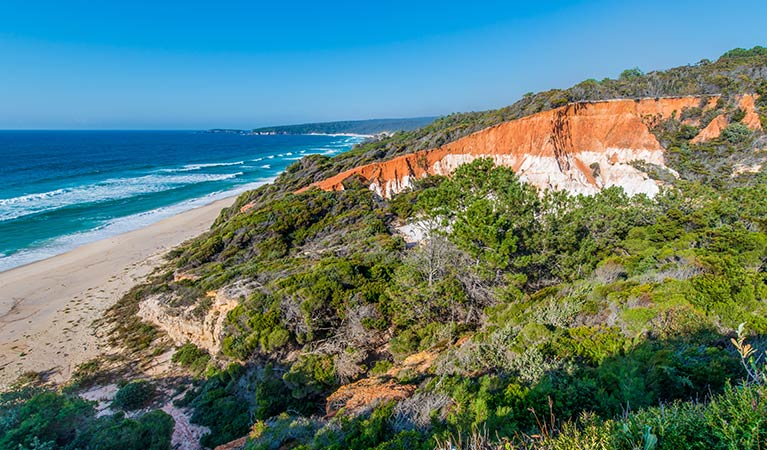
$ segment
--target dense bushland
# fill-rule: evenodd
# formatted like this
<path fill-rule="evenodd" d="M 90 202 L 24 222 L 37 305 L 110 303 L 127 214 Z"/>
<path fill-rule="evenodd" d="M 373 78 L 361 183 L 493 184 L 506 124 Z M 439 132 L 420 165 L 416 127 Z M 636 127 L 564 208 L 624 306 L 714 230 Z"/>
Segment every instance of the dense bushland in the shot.
<path fill-rule="evenodd" d="M 695 95 L 723 95 L 726 99 L 741 93 L 767 93 L 767 48 L 755 47 L 751 49 L 737 49 L 727 52 L 715 61 L 704 59 L 695 64 L 645 73 L 638 69 L 625 70 L 617 79 L 606 78 L 601 80 L 589 79 L 566 89 L 554 89 L 537 93 L 529 93 L 511 105 L 497 110 L 451 114 L 437 119 L 433 123 L 415 130 L 396 133 L 392 136 L 358 145 L 351 151 L 333 158 L 318 156 L 306 158 L 289 169 L 280 178 L 278 183 L 294 190 L 352 168 L 367 163 L 389 159 L 402 154 L 433 148 L 456 140 L 474 132 L 497 124 L 561 106 L 571 102 L 594 101 L 623 98 L 665 97 Z M 767 96 L 761 95 L 761 108 L 767 106 Z M 767 124 L 767 110 L 761 114 L 763 124 Z"/>
<path fill-rule="evenodd" d="M 178 255 L 179 268 L 200 274 L 201 292 L 249 275 L 259 286 L 229 315 L 223 354 L 254 366 L 243 373 L 255 371 L 268 359 L 274 364 L 265 387 L 263 377 L 251 376 L 247 390 L 225 389 L 214 400 L 198 393 L 196 399 L 210 404 L 208 417 L 217 417 L 224 404 L 251 401 L 239 416 L 262 420 L 263 438 L 252 445 L 290 441 L 299 428 L 306 443 L 314 447 L 362 448 L 397 442 L 409 448 L 434 446 L 434 439 L 482 426 L 503 437 L 535 432 L 540 425 L 536 415 L 552 413 L 564 422 L 588 413 L 602 421 L 667 401 L 702 401 L 745 375 L 727 336 L 743 321 L 758 334 L 765 334 L 765 250 L 766 186 L 758 173 L 734 187 L 721 189 L 683 180 L 653 199 L 626 196 L 618 189 L 609 189 L 589 198 L 551 192 L 540 195 L 505 168 L 495 167 L 485 160 L 460 168 L 450 179 L 436 177 L 382 205 L 364 187 L 336 193 L 314 191 L 285 197 L 265 207 L 272 215 L 256 210 L 223 225 L 226 235 L 217 254 L 198 257 L 205 245 L 192 245 Z M 369 416 L 326 423 L 308 418 L 323 411 L 324 397 L 340 384 L 374 374 L 375 365 L 399 360 L 419 350 L 440 354 L 429 372 L 403 377 L 400 382 L 417 384 L 419 402 L 397 414 L 397 405 L 382 405 Z M 396 223 L 416 220 L 432 237 L 411 250 L 391 231 Z M 431 404 L 430 398 L 445 398 L 435 412 L 419 410 Z M 223 433 L 212 423 L 218 444 L 238 434 Z M 259 234 L 256 240 L 237 238 L 238 229 Z M 280 357 L 291 350 L 302 351 L 290 364 Z M 200 388 L 204 392 L 221 383 L 214 376 Z M 253 399 L 270 402 L 267 409 L 252 403 Z M 244 435 L 250 423 L 245 420 L 237 431 Z M 388 352 L 380 352 L 380 344 L 388 342 Z M 260 246 L 267 239 L 280 245 Z M 231 275 L 220 276 L 224 266 Z"/>
<path fill-rule="evenodd" d="M 0 449 L 16 450 L 23 449 L 91 449 L 95 450 L 124 449 L 171 450 L 171 438 L 174 422 L 170 416 L 159 410 L 150 411 L 136 417 L 128 418 L 122 413 L 97 417 L 95 403 L 84 400 L 75 395 L 33 388 L 27 388 L 16 391 L 0 394 Z"/>
<path fill-rule="evenodd" d="M 434 446 L 429 434 L 438 438 L 482 426 L 501 437 L 537 433 L 540 426 L 538 415 L 552 414 L 562 420 L 575 420 L 586 412 L 603 421 L 625 413 L 677 400 L 703 401 L 711 394 L 725 391 L 728 382 L 737 383 L 745 374 L 727 337 L 742 321 L 759 334 L 764 334 L 767 287 L 764 266 L 767 236 L 763 227 L 765 184 L 755 175 L 752 184 L 725 191 L 682 181 L 653 200 L 642 197 L 627 198 L 621 191 L 609 189 L 592 197 L 571 197 L 557 192 L 538 195 L 507 169 L 492 166 L 487 160 L 460 167 L 451 179 L 427 180 L 429 186 L 393 199 L 391 213 L 418 219 L 433 231 L 433 238 L 416 248 L 402 252 L 383 296 L 371 300 L 392 335 L 388 348 L 395 361 L 421 349 L 440 353 L 430 372 L 400 381 L 417 384 L 422 408 L 428 408 L 428 397 L 446 396 L 449 400 L 433 411 L 408 410 L 407 414 L 396 414 L 394 405 L 383 405 L 364 418 L 323 424 L 306 423 L 306 419 L 285 417 L 264 422 L 263 438 L 254 441 L 253 448 L 270 448 L 293 436 L 273 431 L 301 425 L 310 448 L 350 448 L 410 448 Z M 321 357 L 313 355 L 313 363 L 289 369 L 303 371 L 305 383 L 331 391 L 334 379 L 315 367 Z M 341 354 L 364 354 L 369 348 L 348 345 Z M 341 355 L 328 352 L 325 358 L 329 368 Z M 338 328 L 337 340 L 353 343 Z M 358 363 L 360 376 L 370 364 Z M 346 381 L 336 373 L 335 383 Z M 426 412 L 428 421 L 417 419 Z"/>
<path fill-rule="evenodd" d="M 676 117 L 655 126 L 655 133 L 669 149 L 668 164 L 680 177 L 662 173 L 673 185 L 654 198 L 628 197 L 619 189 L 609 189 L 588 198 L 557 192 L 540 193 L 520 182 L 512 171 L 481 160 L 460 168 L 452 177 L 422 179 L 414 189 L 384 202 L 351 179 L 343 192 L 288 193 L 300 183 L 339 168 L 363 153 L 362 147 L 333 161 L 313 157 L 296 164 L 273 186 L 245 195 L 207 234 L 176 252 L 169 271 L 145 289 L 185 304 L 201 300 L 205 292 L 245 280 L 252 290 L 228 316 L 221 357 L 242 365 L 210 378 L 187 397 L 190 404 L 198 404 L 198 421 L 211 427 L 210 445 L 244 434 L 255 419 L 258 438 L 250 445 L 255 448 L 276 448 L 290 442 L 314 448 L 432 448 L 437 441 L 476 429 L 488 429 L 494 438 L 541 433 L 541 416 L 552 414 L 563 423 L 576 423 L 584 414 L 596 421 L 608 421 L 623 414 L 671 402 L 703 402 L 711 395 L 730 395 L 728 383 L 737 384 L 745 373 L 728 339 L 742 321 L 758 336 L 767 332 L 765 270 L 767 249 L 764 172 L 734 174 L 738 164 L 758 164 L 764 137 L 733 126 L 711 143 L 691 144 L 692 132 Z M 725 55 L 718 61 L 645 76 L 630 70 L 619 79 L 587 84 L 567 92 L 591 98 L 646 96 L 654 85 L 665 95 L 760 91 L 765 52 L 757 49 Z M 380 374 L 419 350 L 438 355 L 426 373 L 399 373 L 397 382 L 416 385 L 416 395 L 403 403 L 378 405 L 366 414 L 321 421 L 326 396 L 341 384 Z M 555 106 L 539 94 L 491 116 L 490 122 L 475 121 L 478 127 Z M 429 237 L 412 248 L 395 230 L 399 224 L 411 223 Z M 217 410 L 238 404 L 243 421 L 216 425 Z M 716 111 L 738 116 L 732 102 L 724 100 Z M 196 279 L 173 283 L 173 271 L 194 274 Z M 394 136 L 408 142 L 404 152 L 420 148 L 415 137 Z M 413 133 L 439 134 L 434 128 Z M 248 203 L 246 213 L 234 213 Z"/>
<path fill-rule="evenodd" d="M 538 191 L 520 182 L 513 172 L 483 159 L 461 167 L 451 176 L 421 179 L 414 188 L 385 202 L 353 179 L 339 192 L 308 191 L 295 195 L 295 189 L 353 165 L 445 143 L 483 127 L 578 100 L 665 95 L 767 93 L 767 49 L 731 51 L 718 60 L 649 74 L 630 69 L 617 80 L 587 81 L 569 89 L 525 96 L 520 102 L 498 111 L 448 116 L 425 128 L 364 145 L 336 158 L 308 157 L 292 166 L 273 184 L 245 194 L 205 234 L 174 251 L 166 267 L 149 282 L 133 290 L 111 312 L 118 321 L 113 338 L 135 352 L 147 352 L 161 333 L 133 318 L 141 299 L 159 294 L 169 306 L 193 306 L 202 316 L 210 304 L 207 292 L 237 284 L 240 304 L 226 316 L 221 353 L 213 356 L 187 343 L 172 358 L 197 378 L 179 404 L 194 408 L 193 421 L 211 428 L 201 442 L 210 447 L 253 432 L 248 448 L 427 449 L 477 439 L 527 448 L 754 448 L 762 437 L 763 386 L 750 382 L 751 374 L 730 340 L 743 322 L 761 350 L 767 330 L 767 181 L 761 167 L 766 137 L 738 125 L 738 111 L 726 97 L 718 107 L 735 121 L 720 138 L 700 145 L 690 143 L 696 133 L 676 117 L 655 125 L 654 132 L 668 148 L 667 163 L 679 176 L 651 167 L 643 168 L 668 184 L 657 197 L 629 196 L 614 187 L 589 197 Z M 367 377 L 411 387 L 415 394 L 404 400 L 369 404 L 367 408 L 325 417 L 326 397 L 340 386 Z M 422 370 L 399 370 L 406 358 L 420 352 L 432 362 Z M 419 243 L 409 242 L 399 229 L 405 223 L 426 236 Z"/>

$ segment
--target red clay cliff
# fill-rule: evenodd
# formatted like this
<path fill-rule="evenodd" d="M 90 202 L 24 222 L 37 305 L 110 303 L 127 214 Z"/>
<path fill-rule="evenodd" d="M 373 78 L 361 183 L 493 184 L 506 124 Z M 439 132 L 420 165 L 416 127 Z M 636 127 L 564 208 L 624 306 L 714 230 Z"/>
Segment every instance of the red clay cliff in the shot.
<path fill-rule="evenodd" d="M 664 166 L 664 149 L 649 129 L 653 122 L 680 114 L 687 108 L 701 107 L 706 110 L 714 107 L 718 97 L 680 97 L 670 98 L 576 103 L 497 125 L 477 132 L 441 147 L 401 156 L 388 161 L 358 167 L 311 185 L 326 190 L 343 190 L 343 181 L 354 176 L 363 180 L 374 191 L 385 198 L 409 188 L 414 180 L 429 175 L 448 175 L 459 166 L 478 158 L 492 158 L 496 164 L 511 167 L 523 180 L 543 189 L 565 190 L 573 193 L 592 194 L 605 187 L 620 186 L 629 194 L 653 195 L 659 191 L 658 184 L 629 163 L 637 160 Z M 762 129 L 755 109 L 753 96 L 747 95 L 740 98 L 740 107 L 747 111 L 742 123 L 753 129 Z M 727 119 L 723 116 L 717 118 L 696 137 L 698 141 L 716 138 L 727 123 Z"/>

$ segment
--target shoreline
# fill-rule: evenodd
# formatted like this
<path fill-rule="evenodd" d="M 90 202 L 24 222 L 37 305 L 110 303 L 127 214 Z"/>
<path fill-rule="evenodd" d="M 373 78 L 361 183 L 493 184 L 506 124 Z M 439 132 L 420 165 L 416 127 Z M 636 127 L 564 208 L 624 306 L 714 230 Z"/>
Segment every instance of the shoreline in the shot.
<path fill-rule="evenodd" d="M 180 213 L 138 229 L 86 244 L 57 255 L 0 272 L 0 391 L 4 390 L 21 374 L 27 371 L 45 372 L 51 381 L 58 383 L 66 382 L 75 366 L 109 351 L 92 324 L 126 292 L 141 281 L 163 262 L 164 256 L 172 248 L 207 231 L 223 209 L 233 204 L 239 193 Z"/>
<path fill-rule="evenodd" d="M 266 184 L 273 183 L 278 176 L 274 176 L 226 191 L 209 194 L 205 196 L 186 200 L 179 203 L 163 206 L 155 209 L 117 218 L 109 228 L 85 230 L 71 234 L 57 237 L 54 241 L 80 235 L 83 240 L 75 245 L 67 246 L 63 250 L 58 251 L 43 247 L 39 248 L 23 249 L 16 254 L 0 257 L 0 276 L 10 271 L 56 257 L 90 244 L 151 226 L 157 223 L 195 209 L 207 206 L 224 199 L 235 198 L 245 192 L 256 189 Z M 148 215 L 155 215 L 146 223 L 136 225 L 125 221 L 129 219 Z M 23 255 L 28 260 L 16 265 L 7 266 L 7 260 L 18 256 Z M 114 232 L 110 232 L 110 228 L 115 227 L 124 229 Z M 35 257 L 35 253 L 41 253 L 44 255 Z"/>

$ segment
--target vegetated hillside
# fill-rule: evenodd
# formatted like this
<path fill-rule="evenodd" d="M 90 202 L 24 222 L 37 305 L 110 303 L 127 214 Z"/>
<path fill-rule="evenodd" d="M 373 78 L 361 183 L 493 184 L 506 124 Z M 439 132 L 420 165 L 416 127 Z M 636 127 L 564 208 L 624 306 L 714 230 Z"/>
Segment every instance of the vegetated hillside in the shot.
<path fill-rule="evenodd" d="M 599 81 L 589 95 L 644 93 L 654 79 L 673 94 L 723 94 L 722 106 L 712 112 L 686 111 L 708 125 L 724 113 L 728 124 L 708 140 L 695 140 L 702 128 L 675 114 L 653 123 L 649 130 L 665 150 L 666 168 L 634 162 L 667 186 L 652 198 L 609 186 L 589 197 L 535 189 L 510 169 L 483 158 L 460 166 L 448 177 L 431 175 L 385 201 L 353 177 L 344 181 L 344 191 L 296 190 L 354 164 L 439 145 L 484 124 L 553 107 L 552 99 L 573 89 L 529 96 L 505 111 L 446 117 L 423 129 L 359 147 L 337 158 L 308 157 L 292 166 L 273 184 L 243 195 L 207 233 L 178 248 L 155 278 L 137 287 L 110 311 L 113 344 L 125 347 L 129 369 L 137 371 L 140 360 L 161 354 L 170 336 L 187 336 L 176 343 L 173 365 L 193 377 L 177 386 L 189 389 L 178 405 L 193 408 L 192 421 L 210 428 L 202 443 L 211 447 L 248 435 L 247 449 L 620 448 L 757 448 L 767 439 L 765 367 L 751 361 L 745 341 L 730 342 L 743 322 L 742 336 L 761 354 L 767 333 L 767 178 L 762 165 L 767 149 L 765 133 L 748 128 L 735 100 L 744 93 L 759 94 L 754 111 L 766 120 L 765 49 L 731 52 L 716 61 L 645 76 L 630 70 L 620 80 Z M 36 392 L 23 401 L 7 402 L 0 423 L 1 448 L 31 447 L 31 440 L 68 442 L 72 426 L 53 427 Z M 142 322 L 135 314 L 148 304 L 155 308 L 156 323 Z M 220 333 L 220 348 L 210 349 L 210 329 Z M 76 420 L 66 409 L 56 420 Z M 32 417 L 40 426 L 25 429 Z"/>
<path fill-rule="evenodd" d="M 373 135 L 384 133 L 393 133 L 399 131 L 410 131 L 421 127 L 427 125 L 435 120 L 435 117 L 419 117 L 415 118 L 383 119 L 377 119 L 312 123 L 257 128 L 252 130 L 252 133 L 269 134 L 350 134 Z"/>
<path fill-rule="evenodd" d="M 320 156 L 306 159 L 281 181 L 288 186 L 295 189 L 326 179 L 339 173 L 367 163 L 384 161 L 400 155 L 439 147 L 475 132 L 498 124 L 562 106 L 572 102 L 683 96 L 723 95 L 726 99 L 732 96 L 745 93 L 767 92 L 764 81 L 767 77 L 767 48 L 755 47 L 749 50 L 737 49 L 726 53 L 715 61 L 703 60 L 695 64 L 662 71 L 653 71 L 645 74 L 638 69 L 625 70 L 618 79 L 586 80 L 567 89 L 555 89 L 538 93 L 526 94 L 522 99 L 507 107 L 495 110 L 452 114 L 439 118 L 429 125 L 412 131 L 396 133 L 392 136 L 356 146 L 353 150 L 332 159 Z"/>
<path fill-rule="evenodd" d="M 762 130 L 754 96 L 750 93 L 727 99 L 721 96 L 695 96 L 653 99 L 619 100 L 575 103 L 490 127 L 434 149 L 418 151 L 387 160 L 356 167 L 310 186 L 328 190 L 342 190 L 345 180 L 355 178 L 384 198 L 412 188 L 417 180 L 428 175 L 449 175 L 459 166 L 479 158 L 490 158 L 498 165 L 512 168 L 521 180 L 542 190 L 558 190 L 576 194 L 592 194 L 604 188 L 618 186 L 630 195 L 641 193 L 656 195 L 662 182 L 653 179 L 635 163 L 651 164 L 659 170 L 666 170 L 663 145 L 653 133 L 662 124 L 667 127 L 673 121 L 682 123 L 693 144 L 714 140 L 731 125 L 738 125 L 754 131 Z"/>

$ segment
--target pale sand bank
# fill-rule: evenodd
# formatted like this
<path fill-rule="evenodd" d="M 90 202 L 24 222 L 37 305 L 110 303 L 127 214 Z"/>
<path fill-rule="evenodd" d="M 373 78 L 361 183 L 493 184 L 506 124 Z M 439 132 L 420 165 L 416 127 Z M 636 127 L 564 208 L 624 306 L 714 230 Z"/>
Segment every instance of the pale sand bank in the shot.
<path fill-rule="evenodd" d="M 51 381 L 64 382 L 76 366 L 107 351 L 104 341 L 98 338 L 92 324 L 125 293 L 162 262 L 162 256 L 171 248 L 207 230 L 223 208 L 231 205 L 236 197 L 231 197 L 180 214 L 144 228 L 83 246 L 64 254 L 0 273 L 0 390 L 4 389 L 24 371 L 52 371 Z"/>

